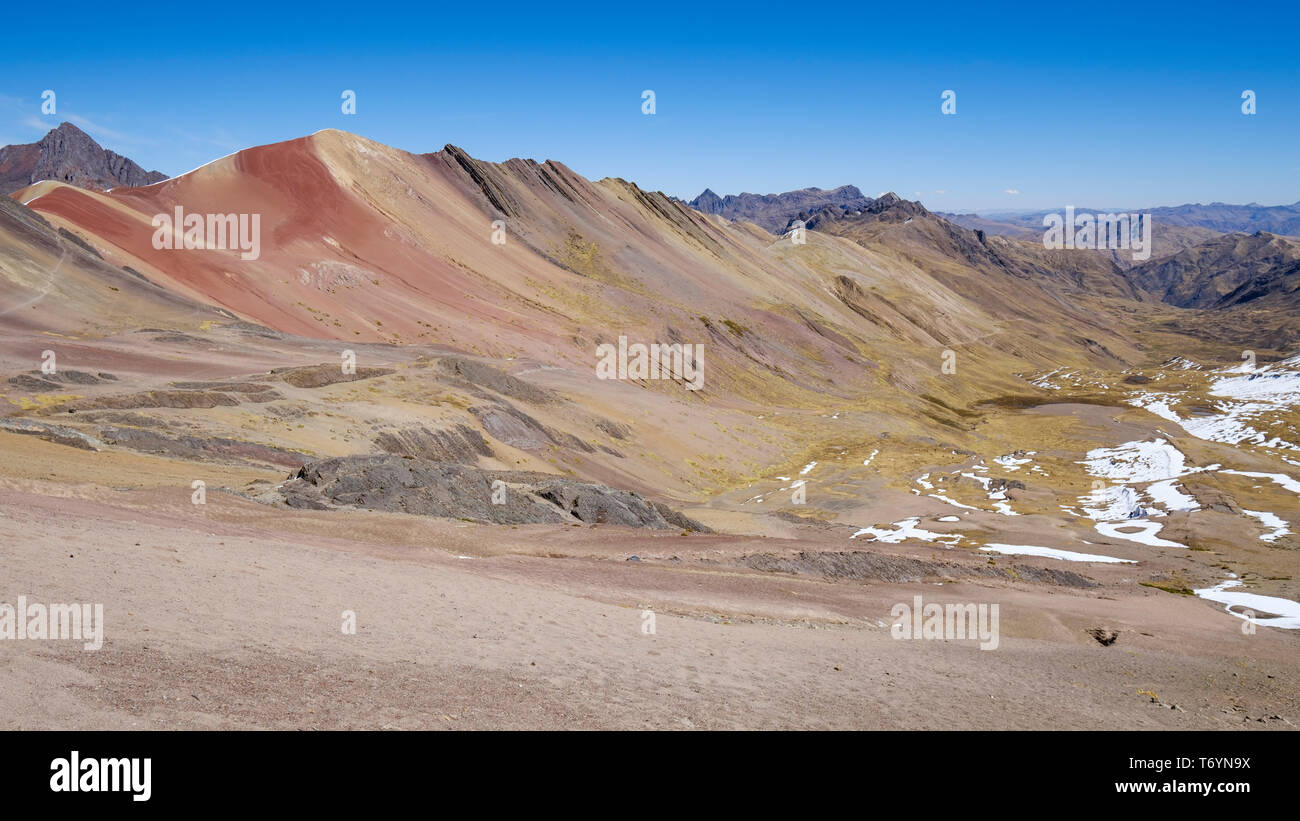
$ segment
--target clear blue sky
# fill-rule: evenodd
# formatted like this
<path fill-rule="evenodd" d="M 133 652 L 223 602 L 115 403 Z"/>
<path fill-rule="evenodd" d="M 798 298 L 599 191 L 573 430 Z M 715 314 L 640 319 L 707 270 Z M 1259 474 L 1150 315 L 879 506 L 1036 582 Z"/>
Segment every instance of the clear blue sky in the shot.
<path fill-rule="evenodd" d="M 481 3 L 303 5 L 293 12 L 268 2 L 86 5 L 11 4 L 5 11 L 8 44 L 0 58 L 0 143 L 33 142 L 65 118 L 79 124 L 107 147 L 171 175 L 241 148 L 340 127 L 407 150 L 425 153 L 451 142 L 486 160 L 556 158 L 588 177 L 617 176 L 688 199 L 708 186 L 720 194 L 856 184 L 871 196 L 890 189 L 937 210 L 1013 210 L 1077 205 L 1127 207 L 1217 201 L 1274 204 L 1300 201 L 1300 14 L 1295 3 L 1255 3 L 1210 10 L 1202 3 L 960 3 L 604 4 L 562 8 L 488 1 Z M 42 90 L 57 91 L 57 116 L 40 114 Z M 1240 108 L 1243 89 L 1256 91 L 1258 114 L 1245 117 Z M 944 89 L 957 91 L 957 115 L 939 113 Z M 343 89 L 357 91 L 357 115 L 340 113 Z M 657 94 L 657 114 L 641 114 L 642 90 Z"/>

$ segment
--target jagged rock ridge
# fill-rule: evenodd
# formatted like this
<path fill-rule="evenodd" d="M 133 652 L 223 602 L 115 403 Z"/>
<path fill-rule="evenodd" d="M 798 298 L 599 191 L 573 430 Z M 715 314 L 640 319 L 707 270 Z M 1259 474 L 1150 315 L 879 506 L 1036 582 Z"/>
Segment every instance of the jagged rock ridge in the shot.
<path fill-rule="evenodd" d="M 64 122 L 36 143 L 0 147 L 0 182 L 6 195 L 42 180 L 56 180 L 91 190 L 106 190 L 120 186 L 142 186 L 165 180 L 168 176 L 156 171 L 147 171 L 130 159 L 100 146 L 93 138 L 71 123 Z"/>

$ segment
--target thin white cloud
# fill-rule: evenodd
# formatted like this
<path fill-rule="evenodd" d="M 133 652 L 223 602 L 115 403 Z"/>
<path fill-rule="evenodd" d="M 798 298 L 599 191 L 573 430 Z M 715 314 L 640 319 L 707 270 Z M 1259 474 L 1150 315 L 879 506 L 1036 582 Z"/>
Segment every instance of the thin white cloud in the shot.
<path fill-rule="evenodd" d="M 230 152 L 237 151 L 247 146 L 237 142 L 226 131 L 219 132 L 214 136 L 204 136 L 176 128 L 171 130 L 178 135 L 195 144 L 212 145 Z"/>
<path fill-rule="evenodd" d="M 105 138 L 122 142 L 139 144 L 141 141 L 129 135 L 107 128 L 79 115 L 69 112 L 63 118 L 98 138 Z"/>
<path fill-rule="evenodd" d="M 1004 190 L 1004 194 L 1016 196 L 1021 194 L 1020 190 L 1016 189 L 1009 188 Z"/>
<path fill-rule="evenodd" d="M 43 135 L 59 123 L 53 116 L 43 119 L 37 115 L 40 109 L 40 102 L 31 102 L 18 97 L 0 94 L 0 120 L 5 121 L 4 129 L 11 134 L 15 132 L 35 131 Z M 11 136 L 3 140 L 0 145 L 7 145 L 33 142 L 30 138 Z"/>
<path fill-rule="evenodd" d="M 0 109 L 14 118 L 14 122 L 27 129 L 44 134 L 55 128 L 63 122 L 71 122 L 100 141 L 108 140 L 135 145 L 149 144 L 153 141 L 140 139 L 105 126 L 89 118 L 70 111 L 59 111 L 55 114 L 37 116 L 40 104 L 5 95 L 0 95 Z"/>

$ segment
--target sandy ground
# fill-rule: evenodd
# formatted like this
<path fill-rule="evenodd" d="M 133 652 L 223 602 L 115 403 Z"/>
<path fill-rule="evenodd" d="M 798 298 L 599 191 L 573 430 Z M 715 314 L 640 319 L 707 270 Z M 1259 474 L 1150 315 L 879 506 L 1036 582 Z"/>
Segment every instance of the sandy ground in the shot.
<path fill-rule="evenodd" d="M 47 473 L 0 481 L 0 536 L 6 551 L 1 601 L 84 602 L 104 604 L 106 644 L 91 652 L 75 641 L 0 641 L 0 728 L 952 728 L 1293 728 L 1300 723 L 1300 667 L 1296 632 L 1263 628 L 1244 636 L 1240 621 L 1209 602 L 1126 584 L 1124 566 L 1081 565 L 1027 558 L 1023 564 L 1078 571 L 1102 584 L 1088 589 L 987 579 L 902 584 L 753 571 L 731 563 L 744 553 L 861 550 L 836 529 L 810 529 L 797 540 L 552 526 L 498 527 L 391 514 L 281 511 L 216 491 L 201 508 L 190 504 L 188 485 L 167 473 L 170 461 L 145 457 L 110 468 L 114 476 L 152 477 L 127 491 L 69 478 L 96 456 L 33 439 L 8 437 L 6 451 Z M 919 594 L 928 602 L 997 602 L 1001 616 L 1000 647 L 982 652 L 974 641 L 896 640 L 889 635 L 890 608 Z M 872 551 L 973 565 L 989 559 L 931 546 L 873 545 Z M 1098 625 L 1121 632 L 1117 642 L 1104 648 L 1086 633 Z M 655 611 L 655 634 L 642 633 L 644 609 Z M 346 610 L 356 613 L 356 635 L 341 630 Z"/>

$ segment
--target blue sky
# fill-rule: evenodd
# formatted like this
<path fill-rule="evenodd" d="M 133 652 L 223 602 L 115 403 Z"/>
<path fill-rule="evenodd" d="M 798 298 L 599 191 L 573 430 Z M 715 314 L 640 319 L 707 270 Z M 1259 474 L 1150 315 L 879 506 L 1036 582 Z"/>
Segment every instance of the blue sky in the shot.
<path fill-rule="evenodd" d="M 708 186 L 720 194 L 856 184 L 871 196 L 890 189 L 937 210 L 1016 210 L 1076 205 L 1124 208 L 1212 201 L 1276 204 L 1300 201 L 1300 65 L 1295 38 L 1300 17 L 1294 2 L 1205 10 L 1201 4 L 930 3 L 569 5 L 564 8 L 504 3 L 394 6 L 320 3 L 289 11 L 272 3 L 233 3 L 84 6 L 60 3 L 57 21 L 32 3 L 6 9 L 10 45 L 0 57 L 0 144 L 35 141 L 64 119 L 76 122 L 106 146 L 164 173 L 177 174 L 243 147 L 298 137 L 331 126 L 402 148 L 423 153 L 453 142 L 481 159 L 499 161 L 515 156 L 560 160 L 587 177 L 617 176 L 688 199 Z M 41 115 L 41 91 L 57 92 L 57 115 Z M 341 114 L 342 90 L 357 91 L 357 114 Z M 942 91 L 957 92 L 956 116 L 940 113 Z M 1257 114 L 1241 114 L 1242 90 L 1257 92 Z M 641 93 L 656 91 L 656 114 L 641 114 Z"/>

